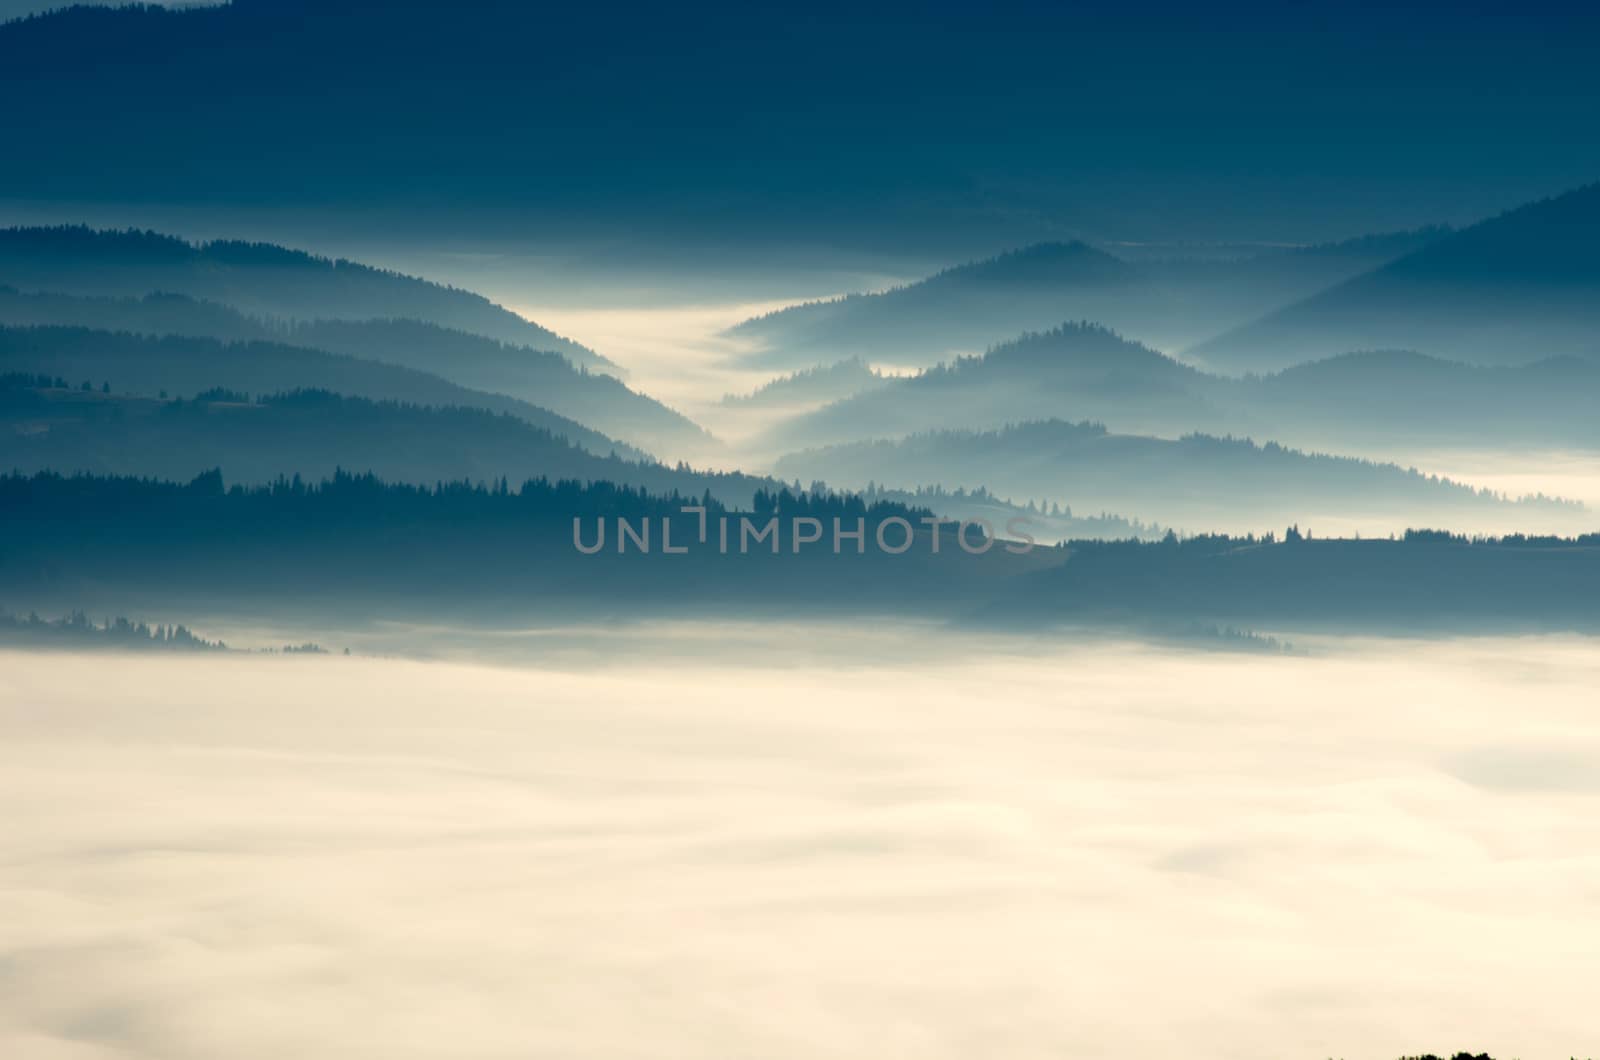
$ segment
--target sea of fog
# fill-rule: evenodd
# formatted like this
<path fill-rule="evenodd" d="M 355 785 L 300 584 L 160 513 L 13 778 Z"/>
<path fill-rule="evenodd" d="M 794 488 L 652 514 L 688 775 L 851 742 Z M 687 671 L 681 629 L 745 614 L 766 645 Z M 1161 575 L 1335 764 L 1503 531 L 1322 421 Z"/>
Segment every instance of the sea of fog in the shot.
<path fill-rule="evenodd" d="M 639 631 L 594 642 L 519 640 L 516 651 L 433 658 L 222 656 L 0 654 L 0 1057 L 34 1060 L 528 1058 L 1104 1057 L 1375 1058 L 1467 1048 L 1530 1060 L 1595 1052 L 1594 985 L 1600 974 L 1600 653 L 1592 639 L 1316 643 L 1301 654 L 1217 653 L 1106 642 L 1017 648 L 934 632 L 699 629 Z"/>

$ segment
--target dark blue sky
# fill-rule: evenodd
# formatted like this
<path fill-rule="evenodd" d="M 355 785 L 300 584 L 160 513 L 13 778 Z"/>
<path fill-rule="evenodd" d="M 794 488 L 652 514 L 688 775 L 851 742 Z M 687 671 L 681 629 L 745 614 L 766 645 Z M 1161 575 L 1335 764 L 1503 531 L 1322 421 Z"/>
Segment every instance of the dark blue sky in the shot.
<path fill-rule="evenodd" d="M 1008 241 L 1034 232 L 1135 240 L 1318 239 L 1439 220 L 1460 222 L 1600 177 L 1599 16 L 1578 6 L 1485 4 L 813 4 L 777 10 L 744 5 L 417 3 L 412 0 L 251 0 L 228 9 L 179 14 L 87 12 L 0 27 L 0 90 L 31 105 L 2 119 L 18 164 L 0 174 L 0 197 L 17 200 L 210 202 L 215 205 L 421 207 L 424 214 L 749 241 L 807 232 L 847 241 Z"/>

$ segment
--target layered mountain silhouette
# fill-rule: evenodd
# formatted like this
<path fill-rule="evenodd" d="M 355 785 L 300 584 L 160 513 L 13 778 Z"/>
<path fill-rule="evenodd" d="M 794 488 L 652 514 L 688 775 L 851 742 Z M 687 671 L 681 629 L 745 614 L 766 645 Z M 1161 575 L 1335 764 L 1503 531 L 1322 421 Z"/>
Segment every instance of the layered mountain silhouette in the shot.
<path fill-rule="evenodd" d="M 993 429 L 1028 420 L 1052 419 L 1101 421 L 1118 432 L 1173 436 L 1198 431 L 1252 436 L 1347 451 L 1373 452 L 1395 442 L 1456 447 L 1506 446 L 1589 447 L 1600 443 L 1600 361 L 1569 357 L 1516 366 L 1480 367 L 1399 350 L 1348 354 L 1266 376 L 1235 378 L 1202 371 L 1096 325 L 1079 323 L 1025 336 L 993 348 L 981 357 L 963 357 L 913 376 L 886 380 L 881 387 L 775 425 L 765 442 L 770 449 L 790 449 L 956 428 Z"/>
<path fill-rule="evenodd" d="M 168 291 L 212 300 L 256 316 L 292 321 L 324 320 L 415 319 L 488 337 L 509 344 L 559 353 L 579 364 L 616 372 L 616 366 L 587 347 L 529 321 L 475 293 L 345 260 L 334 260 L 271 244 L 221 240 L 199 244 L 149 231 L 112 231 L 76 226 L 0 229 L 0 283 L 24 290 L 125 297 Z"/>
<path fill-rule="evenodd" d="M 42 375 L 108 388 L 117 393 L 147 397 L 190 396 L 218 387 L 252 396 L 310 387 L 352 396 L 436 406 L 455 406 L 507 413 L 600 455 L 644 456 L 640 451 L 566 417 L 509 396 L 470 389 L 415 369 L 280 343 L 223 341 L 185 336 L 149 336 L 72 327 L 39 326 L 18 328 L 0 327 L 0 372 Z"/>
<path fill-rule="evenodd" d="M 0 375 L 0 449 L 8 469 L 153 476 L 185 482 L 213 467 L 226 467 L 233 482 L 266 484 L 286 475 L 319 481 L 341 468 L 374 472 L 388 481 L 407 483 L 523 481 L 536 478 L 615 482 L 664 494 L 715 495 L 727 504 L 748 507 L 756 490 L 778 488 L 771 480 L 734 473 L 702 473 L 645 460 L 598 455 L 512 413 L 465 407 L 436 407 L 342 396 L 322 390 L 303 390 L 255 397 L 215 387 L 186 400 L 137 397 L 66 385 L 66 379 Z"/>
<path fill-rule="evenodd" d="M 1229 370 L 1259 370 L 1285 366 L 1353 350 L 1403 348 L 1450 359 L 1495 364 L 1518 364 L 1561 355 L 1600 356 L 1600 183 L 1524 206 L 1449 235 L 1388 264 L 1193 347 L 1193 357 Z"/>
<path fill-rule="evenodd" d="M 0 286 L 0 325 L 70 325 L 151 335 L 203 336 L 232 342 L 258 341 L 299 346 L 415 368 L 469 388 L 500 393 L 538 405 L 641 447 L 664 453 L 692 453 L 713 443 L 704 431 L 680 414 L 630 388 L 610 375 L 575 366 L 561 354 L 507 344 L 472 333 L 412 319 L 276 321 L 247 315 L 225 305 L 178 294 L 159 293 L 136 297 L 66 295 L 52 292 L 24 292 Z M 298 386 L 301 380 L 284 378 L 282 388 Z"/>
<path fill-rule="evenodd" d="M 789 363 L 824 350 L 870 360 L 898 359 L 903 356 L 934 357 L 989 342 L 997 325 L 1012 333 L 1027 325 L 1025 318 L 1041 311 L 1039 300 L 1058 301 L 1065 297 L 1089 298 L 1099 304 L 1124 297 L 1136 286 L 1136 271 L 1119 259 L 1080 242 L 1039 244 L 983 261 L 954 267 L 918 282 L 879 293 L 848 295 L 837 300 L 806 303 L 749 320 L 731 329 L 731 334 L 760 341 L 767 348 L 753 359 L 758 363 Z M 1044 310 L 1052 321 L 1067 315 L 1057 308 Z"/>
<path fill-rule="evenodd" d="M 754 363 L 787 364 L 823 353 L 847 354 L 873 361 L 927 364 L 953 352 L 972 352 L 1026 330 L 1049 328 L 1064 319 L 1091 319 L 1158 346 L 1186 345 L 1410 251 L 1442 235 L 1443 229 L 1421 230 L 1224 259 L 1184 258 L 1128 261 L 1082 242 L 1042 243 L 945 270 L 923 280 L 877 293 L 852 295 L 785 308 L 738 324 L 729 333 L 755 344 Z"/>
<path fill-rule="evenodd" d="M 1503 497 L 1394 465 L 1300 451 L 1269 443 L 1194 434 L 1175 439 L 1114 434 L 1098 424 L 1049 420 L 985 432 L 954 430 L 919 434 L 898 440 L 832 446 L 790 454 L 777 463 L 775 470 L 783 478 L 821 479 L 836 487 L 855 489 L 872 484 L 903 488 L 934 484 L 948 488 L 985 486 L 1003 495 L 1041 498 L 1089 511 L 1112 511 L 1151 521 L 1194 528 L 1254 524 L 1270 526 L 1316 518 L 1331 522 L 1378 515 L 1420 521 L 1469 518 L 1513 503 Z M 1536 517 L 1538 508 L 1559 509 L 1554 501 L 1524 502 L 1528 518 Z"/>
<path fill-rule="evenodd" d="M 1470 449 L 1490 445 L 1513 450 L 1526 447 L 1593 449 L 1600 446 L 1600 360 L 1566 355 L 1517 365 L 1473 365 L 1407 351 L 1373 351 L 1341 355 L 1242 381 L 1234 389 L 1236 402 L 1256 423 L 1270 424 L 1277 436 L 1324 444 L 1348 444 L 1372 452 L 1392 444 Z"/>
<path fill-rule="evenodd" d="M 301 390 L 255 397 L 217 387 L 186 399 L 137 397 L 69 383 L 65 378 L 14 373 L 0 376 L 0 452 L 9 471 L 149 476 L 185 482 L 215 467 L 227 467 L 230 481 L 250 485 L 294 477 L 313 482 L 355 468 L 394 483 L 567 481 L 615 483 L 665 496 L 712 497 L 731 508 L 748 509 L 759 491 L 780 492 L 786 484 L 768 477 L 666 465 L 648 460 L 596 455 L 514 415 L 464 407 L 437 407 L 346 397 L 321 390 Z M 980 487 L 973 489 L 866 490 L 860 493 L 866 503 L 897 504 L 959 520 L 984 519 L 1000 530 L 1015 518 L 1035 540 L 1052 542 L 1073 538 L 1154 536 L 1161 529 L 1107 513 L 1083 514 L 1056 504 L 1011 503 Z"/>
<path fill-rule="evenodd" d="M 1227 423 L 1227 413 L 1210 401 L 1210 394 L 1220 381 L 1095 324 L 1076 323 L 1022 336 L 976 357 L 960 357 L 912 376 L 891 379 L 875 390 L 848 398 L 775 427 L 768 440 L 773 447 L 826 444 L 832 441 L 886 437 L 950 427 L 986 428 L 1038 418 L 1104 419 L 1124 429 L 1162 431 L 1179 422 L 1188 430 Z"/>

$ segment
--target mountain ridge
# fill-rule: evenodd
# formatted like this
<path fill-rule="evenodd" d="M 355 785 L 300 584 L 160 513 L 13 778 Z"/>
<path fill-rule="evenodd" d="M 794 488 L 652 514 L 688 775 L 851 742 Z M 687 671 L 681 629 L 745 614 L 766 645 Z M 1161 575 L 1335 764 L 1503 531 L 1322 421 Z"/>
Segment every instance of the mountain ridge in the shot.
<path fill-rule="evenodd" d="M 463 406 L 510 413 L 537 427 L 544 427 L 595 453 L 642 457 L 643 452 L 564 416 L 506 395 L 475 391 L 416 369 L 290 345 L 259 342 L 228 343 L 213 339 L 179 336 L 156 337 L 63 326 L 0 327 L 0 371 L 34 373 L 114 385 L 118 392 L 153 397 L 164 391 L 186 396 L 219 386 L 251 395 L 297 388 L 325 389 L 352 396 L 439 406 Z"/>
<path fill-rule="evenodd" d="M 930 357 L 985 348 L 1021 331 L 1045 329 L 1063 319 L 1090 318 L 1159 346 L 1188 345 L 1444 236 L 1447 229 L 1436 226 L 1404 232 L 1371 234 L 1342 241 L 1211 260 L 1180 256 L 1131 261 L 1080 240 L 1035 243 L 945 268 L 926 277 L 876 292 L 854 293 L 777 309 L 734 325 L 724 335 L 757 346 L 748 356 L 755 364 L 783 364 L 822 351 L 873 360 L 926 364 Z"/>
<path fill-rule="evenodd" d="M 242 312 L 297 320 L 413 317 L 513 344 L 554 352 L 591 367 L 620 373 L 618 366 L 589 348 L 526 319 L 474 292 L 343 258 L 331 258 L 267 242 L 235 240 L 192 241 L 147 229 L 103 229 L 82 225 L 0 227 L 0 283 L 44 291 L 99 296 L 141 296 L 163 290 L 218 301 Z"/>
<path fill-rule="evenodd" d="M 604 372 L 592 371 L 558 353 L 519 346 L 425 321 L 404 319 L 283 321 L 249 316 L 230 306 L 174 293 L 156 292 L 139 297 L 69 295 L 50 292 L 24 292 L 0 284 L 0 326 L 76 326 L 108 331 L 211 338 L 226 342 L 265 341 L 413 368 L 475 390 L 505 394 L 570 418 L 609 435 L 651 451 L 691 454 L 715 445 L 715 440 L 688 418 Z"/>
<path fill-rule="evenodd" d="M 1281 367 L 1354 349 L 1399 346 L 1454 359 L 1509 365 L 1562 354 L 1600 354 L 1600 253 L 1600 183 L 1593 183 L 1525 204 L 1449 234 L 1405 256 L 1186 349 L 1187 354 L 1223 368 L 1244 370 Z"/>

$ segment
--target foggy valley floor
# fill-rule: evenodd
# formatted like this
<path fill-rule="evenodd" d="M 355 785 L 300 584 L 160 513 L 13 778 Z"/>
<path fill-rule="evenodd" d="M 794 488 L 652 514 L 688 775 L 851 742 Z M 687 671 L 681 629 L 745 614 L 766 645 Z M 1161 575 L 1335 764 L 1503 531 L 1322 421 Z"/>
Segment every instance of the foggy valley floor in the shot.
<path fill-rule="evenodd" d="M 1203 652 L 1104 639 L 1072 647 L 876 623 L 869 628 L 669 623 L 588 633 L 455 636 L 439 629 L 368 631 L 351 657 L 0 653 L 0 968 L 0 1055 L 36 1058 L 687 1056 L 893 1056 L 1393 1056 L 1466 1043 L 1495 1055 L 1569 1056 L 1593 1041 L 1591 986 L 1600 945 L 1600 749 L 1592 719 L 1600 653 L 1582 637 L 1314 641 L 1293 654 Z M 250 647 L 250 630 L 199 628 Z M 399 657 L 431 645 L 434 661 Z"/>

